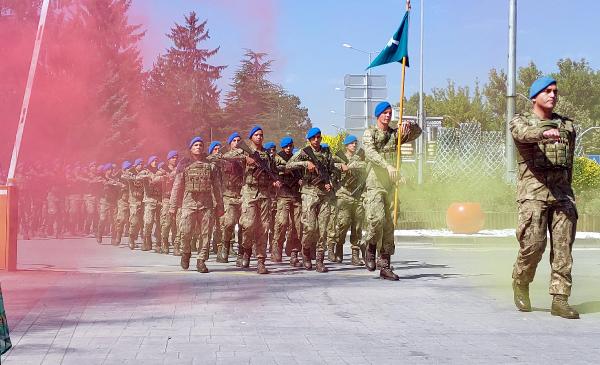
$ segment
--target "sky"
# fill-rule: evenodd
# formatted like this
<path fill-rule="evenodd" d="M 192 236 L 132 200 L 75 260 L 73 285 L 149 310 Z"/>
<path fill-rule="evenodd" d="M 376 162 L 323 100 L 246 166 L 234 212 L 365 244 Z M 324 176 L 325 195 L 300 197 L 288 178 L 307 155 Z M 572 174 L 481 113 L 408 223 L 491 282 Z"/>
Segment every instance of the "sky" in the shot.
<path fill-rule="evenodd" d="M 228 65 L 219 84 L 223 94 L 229 90 L 229 85 L 246 48 L 268 53 L 274 61 L 271 80 L 280 84 L 291 93 L 300 97 L 314 125 L 320 127 L 324 133 L 336 133 L 336 126 L 344 126 L 344 93 L 335 89 L 344 87 L 344 74 L 362 74 L 368 63 L 368 55 L 341 46 L 347 43 L 358 49 L 380 52 L 397 28 L 405 12 L 405 0 L 133 0 L 131 20 L 143 24 L 147 32 L 142 44 L 145 68 L 151 67 L 158 54 L 164 53 L 171 43 L 165 35 L 175 23 L 184 23 L 183 15 L 195 10 L 201 20 L 206 20 L 211 38 L 203 45 L 208 48 L 220 47 L 220 52 L 211 60 L 214 65 Z M 449 79 L 460 85 L 474 85 L 476 80 L 485 83 L 490 68 L 507 69 L 509 0 L 413 0 L 409 28 L 409 54 L 411 67 L 407 70 L 405 91 L 407 96 L 419 91 L 420 15 L 422 3 L 424 7 L 423 67 L 425 92 L 447 85 Z M 600 0 L 545 0 L 520 0 L 517 7 L 517 67 L 526 65 L 533 60 L 544 73 L 556 72 L 556 63 L 560 58 L 587 59 L 593 69 L 600 69 L 600 48 L 595 27 L 600 11 Z M 373 73 L 387 76 L 388 100 L 393 103 L 400 99 L 401 64 L 390 64 L 373 69 Z"/>

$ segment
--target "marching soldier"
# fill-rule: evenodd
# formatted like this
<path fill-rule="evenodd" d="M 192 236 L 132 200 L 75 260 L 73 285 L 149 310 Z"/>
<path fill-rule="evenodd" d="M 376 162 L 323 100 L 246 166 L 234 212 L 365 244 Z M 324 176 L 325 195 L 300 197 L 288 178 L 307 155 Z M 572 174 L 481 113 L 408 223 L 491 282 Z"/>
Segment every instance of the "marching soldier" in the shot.
<path fill-rule="evenodd" d="M 394 188 L 400 173 L 396 169 L 397 140 L 401 135 L 401 143 L 405 143 L 416 139 L 422 132 L 420 127 L 415 123 L 401 121 L 401 134 L 395 129 L 389 126 L 392 114 L 391 105 L 387 102 L 380 102 L 375 109 L 376 125 L 372 126 L 365 130 L 363 140 L 365 154 L 368 165 L 364 206 L 366 226 L 365 240 L 367 253 L 365 265 L 369 271 L 374 271 L 376 267 L 375 254 L 380 251 L 380 260 L 381 264 L 380 277 L 389 280 L 399 280 L 398 276 L 391 270 L 390 260 L 395 250 L 394 233 L 393 210 Z"/>
<path fill-rule="evenodd" d="M 97 225 L 96 238 L 97 242 L 101 245 L 103 235 L 106 228 L 109 228 L 111 233 L 111 244 L 115 245 L 116 239 L 115 216 L 117 212 L 117 203 L 119 199 L 120 191 L 122 187 L 121 183 L 113 179 L 113 168 L 112 163 L 103 164 L 101 171 L 103 172 L 102 182 L 103 188 L 99 203 L 99 220 Z"/>
<path fill-rule="evenodd" d="M 271 254 L 271 262 L 282 262 L 283 242 L 286 241 L 286 251 L 290 254 L 290 266 L 295 267 L 299 266 L 298 254 L 300 249 L 300 235 L 302 231 L 301 222 L 302 207 L 301 203 L 300 186 L 300 174 L 298 170 L 290 170 L 286 167 L 287 163 L 293 156 L 292 152 L 294 147 L 293 139 L 288 136 L 282 139 L 280 143 L 281 151 L 276 154 L 275 159 L 275 164 L 281 180 L 282 185 L 277 194 L 277 203 L 275 219 L 274 236 L 274 242 Z M 289 235 L 286 240 L 286 235 L 289 231 Z"/>
<path fill-rule="evenodd" d="M 143 170 L 143 160 L 139 158 L 134 161 L 134 165 L 130 169 L 125 171 L 122 176 L 123 180 L 127 181 L 129 189 L 129 212 L 130 216 L 129 223 L 129 248 L 134 251 L 136 247 L 136 240 L 138 237 L 142 227 L 143 217 L 143 210 L 144 188 L 143 181 L 137 179 L 137 175 Z"/>
<path fill-rule="evenodd" d="M 173 215 L 169 213 L 169 202 L 173 184 L 175 177 L 178 158 L 178 152 L 174 150 L 168 152 L 167 157 L 167 163 L 162 168 L 166 176 L 162 181 L 163 184 L 162 189 L 162 201 L 160 223 L 161 227 L 162 253 L 165 254 L 169 254 L 170 241 L 172 243 L 177 234 L 176 215 L 181 213 L 177 212 Z"/>
<path fill-rule="evenodd" d="M 118 178 L 121 183 L 120 187 L 119 196 L 117 203 L 117 211 L 115 229 L 115 238 L 114 245 L 120 245 L 125 228 L 129 223 L 129 191 L 128 182 L 124 179 L 124 175 L 126 175 L 128 170 L 134 166 L 128 161 L 124 161 L 121 166 L 121 172 Z"/>
<path fill-rule="evenodd" d="M 531 85 L 529 97 L 532 101 L 532 112 L 516 116 L 510 123 L 510 129 L 517 148 L 518 168 L 517 199 L 519 210 L 516 234 L 520 247 L 512 275 L 515 306 L 518 310 L 527 312 L 532 311 L 529 296 L 529 283 L 533 281 L 537 266 L 545 249 L 549 232 L 551 251 L 550 255 L 551 273 L 549 292 L 553 297 L 550 314 L 570 319 L 579 319 L 579 313 L 568 304 L 572 283 L 572 248 L 575 237 L 578 217 L 572 185 L 573 161 L 576 136 L 572 120 L 553 112 L 557 102 L 558 92 L 556 79 L 546 76 L 538 79 Z"/>
<path fill-rule="evenodd" d="M 302 149 L 289 160 L 286 165 L 289 170 L 299 170 L 303 172 L 301 193 L 302 201 L 302 250 L 303 264 L 306 270 L 312 270 L 311 253 L 311 248 L 316 245 L 316 272 L 324 273 L 328 271 L 324 263 L 324 253 L 327 236 L 327 226 L 329 222 L 332 201 L 334 197 L 334 189 L 332 181 L 335 166 L 329 149 L 321 147 L 321 130 L 315 127 L 310 129 L 306 135 L 310 145 Z"/>
<path fill-rule="evenodd" d="M 211 222 L 210 237 L 210 244 L 212 248 L 213 253 L 217 254 L 217 262 L 220 255 L 218 251 L 218 246 L 220 246 L 221 240 L 221 226 L 219 217 L 213 217 L 213 221 Z M 219 162 L 217 162 L 220 158 L 221 143 L 217 141 L 212 141 L 208 149 L 208 155 L 207 160 L 214 164 L 219 179 L 222 185 L 222 173 Z"/>
<path fill-rule="evenodd" d="M 158 170 L 158 156 L 150 156 L 146 168 L 136 176 L 136 180 L 143 182 L 144 198 L 143 197 L 144 209 L 143 220 L 144 224 L 143 231 L 143 241 L 142 250 L 147 251 L 153 248 L 156 253 L 161 252 L 161 242 L 160 237 L 157 237 L 156 243 L 153 244 L 152 236 L 154 227 L 160 227 L 160 204 L 162 200 L 162 181 L 165 176 L 163 172 Z"/>
<path fill-rule="evenodd" d="M 207 161 L 201 137 L 195 137 L 189 142 L 190 157 L 181 161 L 178 165 L 169 203 L 170 214 L 174 215 L 180 198 L 182 199 L 180 229 L 182 234 L 183 252 L 181 258 L 181 268 L 188 270 L 191 257 L 191 245 L 192 235 L 196 226 L 200 233 L 200 245 L 197 260 L 197 271 L 203 273 L 209 273 L 204 261 L 208 258 L 210 227 L 211 214 L 215 214 L 219 218 L 223 213 L 223 205 L 220 184 L 214 165 Z"/>

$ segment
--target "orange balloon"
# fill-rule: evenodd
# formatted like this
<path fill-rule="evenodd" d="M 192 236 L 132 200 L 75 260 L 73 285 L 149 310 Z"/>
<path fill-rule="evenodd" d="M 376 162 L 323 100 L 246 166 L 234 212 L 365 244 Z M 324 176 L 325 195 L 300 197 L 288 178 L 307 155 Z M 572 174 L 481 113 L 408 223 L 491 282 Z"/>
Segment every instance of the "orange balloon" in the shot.
<path fill-rule="evenodd" d="M 467 234 L 473 234 L 478 232 L 484 227 L 485 219 L 485 215 L 479 203 L 472 203 L 468 202 L 466 203 L 452 203 L 447 211 L 446 218 L 447 227 L 454 233 Z"/>

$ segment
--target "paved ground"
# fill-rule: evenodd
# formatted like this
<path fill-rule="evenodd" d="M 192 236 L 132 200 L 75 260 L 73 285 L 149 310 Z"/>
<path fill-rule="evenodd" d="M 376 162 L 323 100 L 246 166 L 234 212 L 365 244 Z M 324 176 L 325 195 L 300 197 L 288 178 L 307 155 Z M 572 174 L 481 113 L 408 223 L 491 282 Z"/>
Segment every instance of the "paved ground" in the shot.
<path fill-rule="evenodd" d="M 317 364 L 510 363 L 545 364 L 549 363 L 594 364 L 600 363 L 600 246 L 581 244 L 575 252 L 574 291 L 571 300 L 582 313 L 582 320 L 566 320 L 553 317 L 549 314 L 550 298 L 547 293 L 548 265 L 545 257 L 532 288 L 533 313 L 520 313 L 513 308 L 510 275 L 516 245 L 480 242 L 460 244 L 399 243 L 393 264 L 402 279 L 398 282 L 378 280 L 371 272 L 345 264 L 329 265 L 332 271 L 326 275 L 291 268 L 284 265 L 270 265 L 272 275 L 258 276 L 252 271 L 238 271 L 231 265 L 209 263 L 210 275 L 182 271 L 177 267 L 179 258 L 97 244 L 91 239 L 67 239 L 62 241 L 50 240 L 20 241 L 19 272 L 0 275 L 14 349 L 2 357 L 2 365 L 51 364 Z"/>

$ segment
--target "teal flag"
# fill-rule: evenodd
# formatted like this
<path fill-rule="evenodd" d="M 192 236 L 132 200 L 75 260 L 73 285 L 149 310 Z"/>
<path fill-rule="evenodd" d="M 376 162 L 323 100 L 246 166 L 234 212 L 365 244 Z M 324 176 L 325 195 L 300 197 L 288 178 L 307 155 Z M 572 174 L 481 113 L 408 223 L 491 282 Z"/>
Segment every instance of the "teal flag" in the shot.
<path fill-rule="evenodd" d="M 409 66 L 407 45 L 408 43 L 408 35 L 409 13 L 407 10 L 398 29 L 386 46 L 366 69 L 394 62 L 402 62 L 402 58 L 406 56 L 406 66 Z"/>

